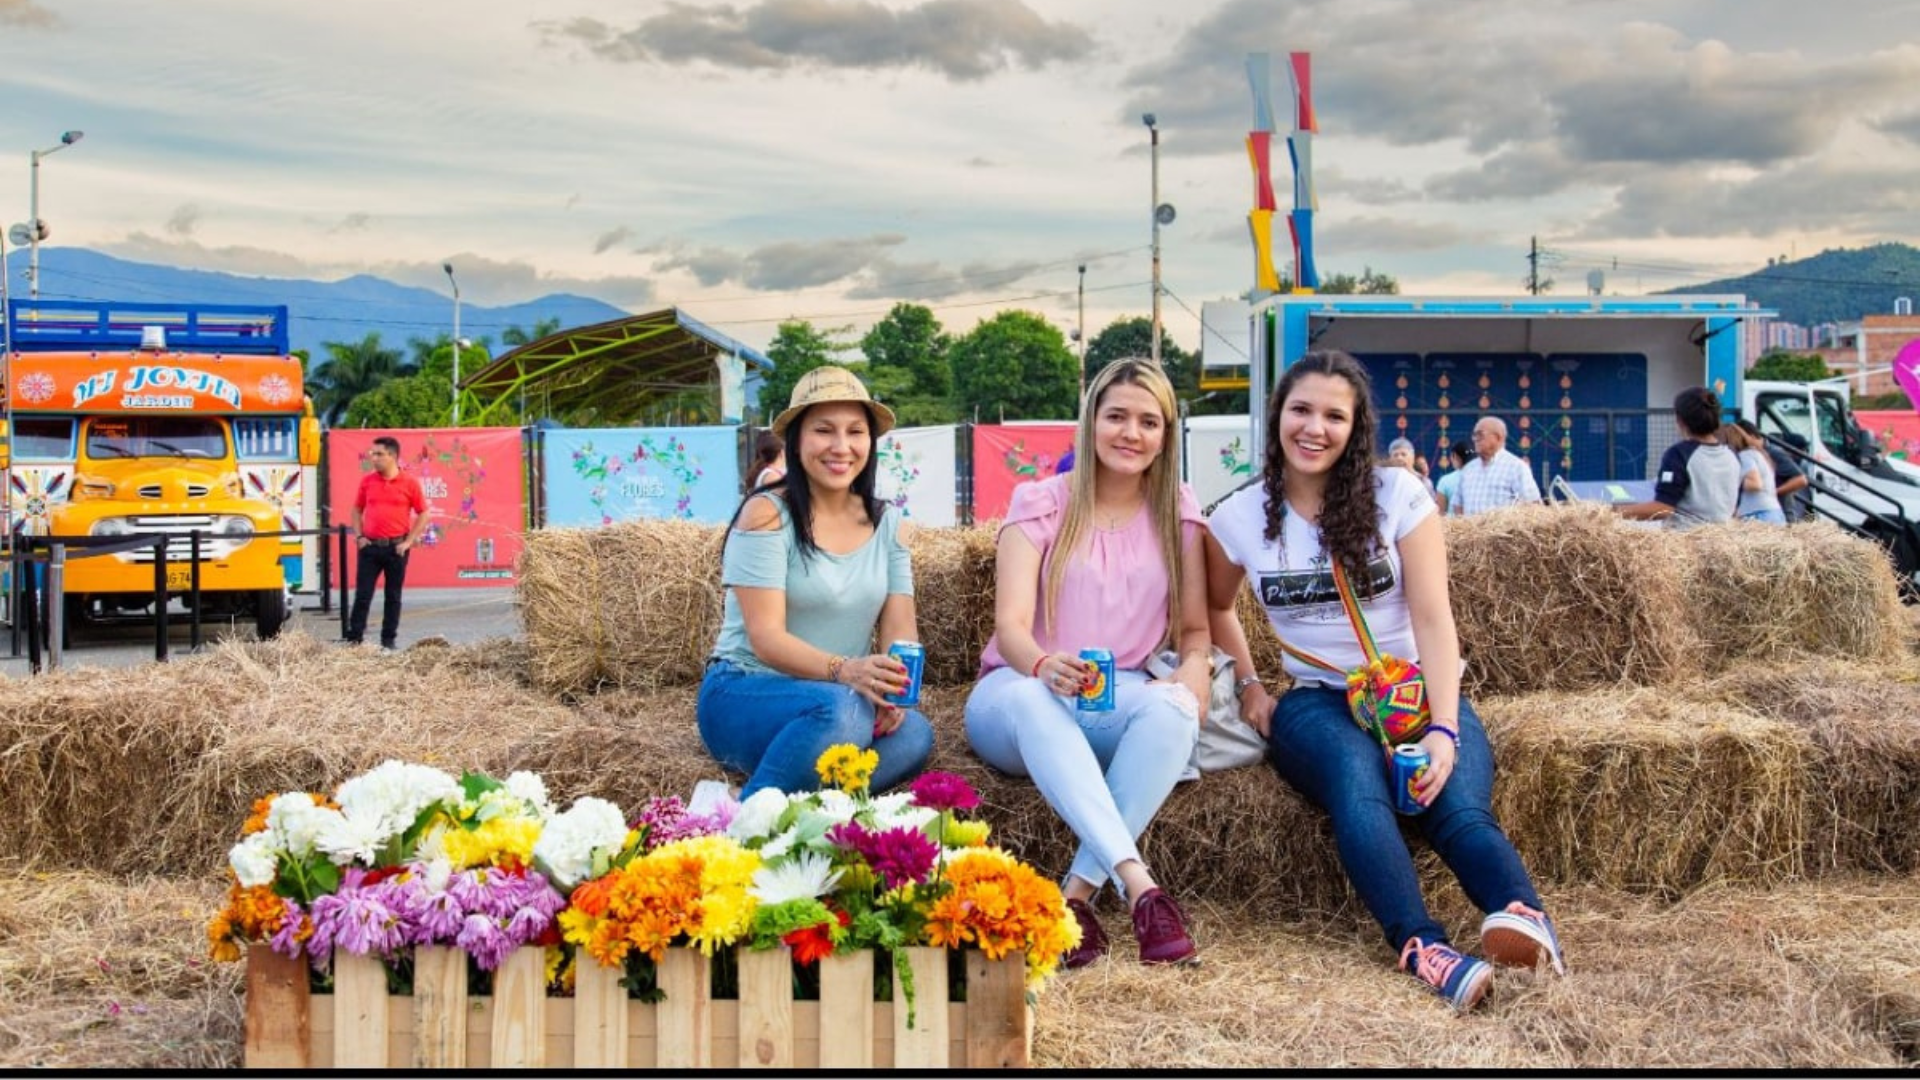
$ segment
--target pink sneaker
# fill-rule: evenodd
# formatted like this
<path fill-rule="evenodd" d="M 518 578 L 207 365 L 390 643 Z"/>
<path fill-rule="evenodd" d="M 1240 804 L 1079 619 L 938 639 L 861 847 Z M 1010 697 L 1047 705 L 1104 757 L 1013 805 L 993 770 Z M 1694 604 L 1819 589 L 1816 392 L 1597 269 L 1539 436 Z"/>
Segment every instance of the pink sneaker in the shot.
<path fill-rule="evenodd" d="M 1426 943 L 1416 937 L 1408 939 L 1400 958 L 1399 967 L 1449 1002 L 1457 1012 L 1466 1013 L 1482 1000 L 1489 988 L 1492 969 L 1486 962 L 1461 953 L 1445 942 Z"/>
<path fill-rule="evenodd" d="M 1481 929 L 1482 950 L 1491 961 L 1504 966 L 1532 968 L 1545 961 L 1557 975 L 1566 975 L 1566 969 L 1558 940 L 1550 919 L 1543 913 L 1516 900 L 1503 911 L 1491 913 L 1484 920 Z"/>
<path fill-rule="evenodd" d="M 1197 961 L 1197 949 L 1187 930 L 1184 916 L 1176 903 L 1159 888 L 1155 887 L 1144 892 L 1133 906 L 1132 919 L 1142 962 L 1148 964 L 1183 964 Z"/>
<path fill-rule="evenodd" d="M 1078 899 L 1068 899 L 1065 904 L 1081 927 L 1081 943 L 1062 956 L 1061 963 L 1063 967 L 1070 969 L 1088 966 L 1108 954 L 1109 943 L 1102 927 L 1088 902 Z"/>

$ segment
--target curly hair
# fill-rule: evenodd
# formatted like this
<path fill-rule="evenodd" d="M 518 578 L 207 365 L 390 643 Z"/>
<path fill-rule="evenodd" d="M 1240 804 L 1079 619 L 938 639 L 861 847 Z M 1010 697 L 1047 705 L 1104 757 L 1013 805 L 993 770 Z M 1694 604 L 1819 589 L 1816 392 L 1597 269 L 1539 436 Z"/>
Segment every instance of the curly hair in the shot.
<path fill-rule="evenodd" d="M 1337 559 L 1351 581 L 1366 581 L 1366 563 L 1381 550 L 1374 458 L 1376 423 L 1369 377 L 1360 362 L 1343 350 L 1307 351 L 1289 367 L 1275 387 L 1267 407 L 1267 432 L 1262 482 L 1266 500 L 1266 540 L 1279 541 L 1286 504 L 1284 492 L 1285 454 L 1280 428 L 1284 404 L 1303 377 L 1317 375 L 1343 379 L 1351 386 L 1354 398 L 1351 429 L 1347 444 L 1328 477 L 1319 520 L 1322 545 L 1331 558 Z"/>

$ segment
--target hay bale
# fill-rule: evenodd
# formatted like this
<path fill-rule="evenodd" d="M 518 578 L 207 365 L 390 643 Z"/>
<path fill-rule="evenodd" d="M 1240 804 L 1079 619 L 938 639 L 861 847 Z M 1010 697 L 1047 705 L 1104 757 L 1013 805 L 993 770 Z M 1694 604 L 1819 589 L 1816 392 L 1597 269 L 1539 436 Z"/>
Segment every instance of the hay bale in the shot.
<path fill-rule="evenodd" d="M 915 580 L 915 604 L 919 633 L 927 650 L 925 680 L 931 686 L 972 685 L 978 673 L 981 655 L 995 628 L 994 594 L 997 529 L 996 524 L 943 528 L 915 527 L 909 541 Z"/>
<path fill-rule="evenodd" d="M 1672 897 L 1713 882 L 1777 883 L 1800 877 L 1805 870 L 1816 747 L 1806 731 L 1703 696 L 1681 697 L 1668 688 L 1638 688 L 1603 693 L 1533 695 L 1476 702 L 1495 744 L 1500 771 L 1494 790 L 1494 813 L 1534 874 L 1553 881 L 1591 883 Z"/>
<path fill-rule="evenodd" d="M 1907 629 L 1897 581 L 1884 549 L 1822 520 L 1784 528 L 1737 522 L 1688 530 L 1673 537 L 1692 555 L 1693 571 L 1684 577 L 1684 608 L 1703 639 L 1708 672 L 1725 671 L 1748 663 L 1779 663 L 1803 656 L 1828 656 L 1870 663 L 1895 661 L 1904 651 Z"/>
<path fill-rule="evenodd" d="M 1603 506 L 1517 506 L 1494 513 L 1445 520 L 1450 566 L 1450 593 L 1467 666 L 1462 687 L 1471 695 L 1532 693 L 1548 687 L 1565 692 L 1616 685 L 1672 683 L 1700 671 L 1698 638 L 1681 603 L 1687 561 L 1685 550 L 1662 531 L 1631 526 Z"/>

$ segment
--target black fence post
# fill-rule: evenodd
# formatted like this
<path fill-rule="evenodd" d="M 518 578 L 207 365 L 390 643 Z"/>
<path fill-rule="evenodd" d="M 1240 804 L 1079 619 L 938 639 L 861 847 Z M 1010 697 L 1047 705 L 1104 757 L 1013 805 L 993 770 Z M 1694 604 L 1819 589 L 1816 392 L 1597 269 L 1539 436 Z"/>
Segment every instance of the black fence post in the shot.
<path fill-rule="evenodd" d="M 35 563 L 30 559 L 24 563 L 26 572 L 21 583 L 20 602 L 20 613 L 25 620 L 27 645 L 30 673 L 37 674 L 42 670 L 40 646 L 40 616 L 34 569 Z"/>
<path fill-rule="evenodd" d="M 339 577 L 338 584 L 342 641 L 347 638 L 349 626 L 348 577 L 347 569 L 348 559 L 349 529 L 345 526 L 338 526 L 338 541 L 337 546 L 339 562 Z"/>
<path fill-rule="evenodd" d="M 168 660 L 168 641 L 169 627 L 166 583 L 168 538 L 162 533 L 154 536 L 154 600 L 156 640 L 155 645 L 155 660 L 163 662 Z"/>
<path fill-rule="evenodd" d="M 201 553 L 202 535 L 200 529 L 190 530 L 190 589 L 188 598 L 191 616 L 190 621 L 190 651 L 198 652 L 202 645 L 201 573 Z"/>

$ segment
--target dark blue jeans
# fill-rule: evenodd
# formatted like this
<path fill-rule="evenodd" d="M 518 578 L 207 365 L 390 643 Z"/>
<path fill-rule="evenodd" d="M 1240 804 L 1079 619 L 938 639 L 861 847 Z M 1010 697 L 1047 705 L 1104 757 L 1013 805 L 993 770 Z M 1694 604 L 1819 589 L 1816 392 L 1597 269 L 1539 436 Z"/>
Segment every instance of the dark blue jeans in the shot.
<path fill-rule="evenodd" d="M 1382 749 L 1352 718 L 1342 689 L 1300 686 L 1286 692 L 1273 708 L 1268 757 L 1284 780 L 1330 815 L 1341 862 L 1360 899 L 1383 928 L 1388 943 L 1397 953 L 1411 936 L 1430 942 L 1449 937 L 1427 911 L 1410 851 L 1393 808 Z M 1540 910 L 1541 902 L 1518 855 L 1491 813 L 1491 793 L 1495 770 L 1491 748 L 1480 719 L 1463 696 L 1460 702 L 1460 747 L 1454 771 L 1428 811 L 1411 819 L 1459 880 L 1469 899 L 1484 912 L 1500 911 L 1516 899 Z"/>
<path fill-rule="evenodd" d="M 919 775 L 931 753 L 934 735 L 930 724 L 919 711 L 909 709 L 900 727 L 886 737 L 874 738 L 875 709 L 870 702 L 845 685 L 772 673 L 749 672 L 726 660 L 715 660 L 708 665 L 695 702 L 697 723 L 705 747 L 722 764 L 749 776 L 740 793 L 741 800 L 766 787 L 792 794 L 820 789 L 816 762 L 829 747 L 843 743 L 877 751 L 881 759 L 870 781 L 870 791 L 879 793 Z"/>
<path fill-rule="evenodd" d="M 395 646 L 402 607 L 402 594 L 410 552 L 403 555 L 394 546 L 368 544 L 358 550 L 354 600 L 345 637 L 349 642 L 358 643 L 363 639 L 377 582 L 384 576 L 384 596 L 380 640 L 383 646 L 390 648 Z"/>

